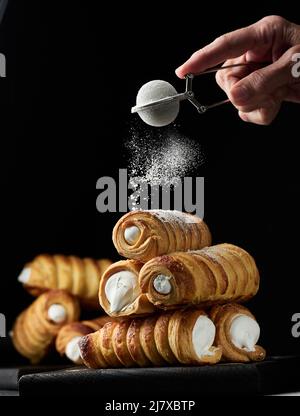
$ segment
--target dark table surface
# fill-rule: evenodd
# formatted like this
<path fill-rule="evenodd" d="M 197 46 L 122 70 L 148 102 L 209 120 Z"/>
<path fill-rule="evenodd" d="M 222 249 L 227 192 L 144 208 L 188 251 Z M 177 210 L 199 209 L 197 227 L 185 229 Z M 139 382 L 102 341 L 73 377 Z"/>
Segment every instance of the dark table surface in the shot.
<path fill-rule="evenodd" d="M 78 395 L 83 396 L 96 395 L 103 398 L 139 398 L 156 399 L 160 398 L 193 399 L 204 395 L 219 394 L 229 394 L 256 395 L 275 394 L 300 391 L 300 356 L 283 356 L 281 357 L 269 357 L 263 362 L 258 363 L 240 364 L 223 363 L 212 366 L 147 368 L 111 369 L 95 370 L 77 366 L 60 365 L 7 367 L 0 369 L 0 393 L 8 395 L 32 396 L 45 395 Z"/>

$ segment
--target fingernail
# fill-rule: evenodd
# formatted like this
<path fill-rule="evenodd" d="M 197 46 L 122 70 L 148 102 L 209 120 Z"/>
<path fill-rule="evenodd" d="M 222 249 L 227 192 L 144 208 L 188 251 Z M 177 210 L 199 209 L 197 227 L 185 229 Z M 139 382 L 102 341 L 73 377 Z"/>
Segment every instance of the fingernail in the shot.
<path fill-rule="evenodd" d="M 247 114 L 240 111 L 239 110 L 239 115 L 241 119 L 245 122 L 249 122 L 247 121 L 249 120 Z"/>
<path fill-rule="evenodd" d="M 178 74 L 180 74 L 182 66 L 179 66 L 175 71 L 176 75 L 179 76 L 181 76 Z"/>
<path fill-rule="evenodd" d="M 231 90 L 232 96 L 236 104 L 240 105 L 244 104 L 248 101 L 251 96 L 251 95 L 248 88 L 244 86 L 237 86 L 239 87 L 234 87 L 232 91 Z"/>

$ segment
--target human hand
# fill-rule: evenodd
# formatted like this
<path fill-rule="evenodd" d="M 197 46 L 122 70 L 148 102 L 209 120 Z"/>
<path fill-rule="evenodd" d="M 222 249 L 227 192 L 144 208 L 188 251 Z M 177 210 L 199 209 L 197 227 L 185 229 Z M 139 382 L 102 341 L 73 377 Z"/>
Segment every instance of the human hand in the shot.
<path fill-rule="evenodd" d="M 263 125 L 268 125 L 273 121 L 279 111 L 283 101 L 291 101 L 300 103 L 300 68 L 297 63 L 300 59 L 300 26 L 292 23 L 279 16 L 268 16 L 245 28 L 228 33 L 217 38 L 212 43 L 197 51 L 181 66 L 175 72 L 181 79 L 188 73 L 196 74 L 224 62 L 223 66 L 251 62 L 271 62 L 267 66 L 261 67 L 257 65 L 243 66 L 217 71 L 216 80 L 218 84 L 226 93 L 231 102 L 238 110 L 240 118 L 245 121 Z"/>

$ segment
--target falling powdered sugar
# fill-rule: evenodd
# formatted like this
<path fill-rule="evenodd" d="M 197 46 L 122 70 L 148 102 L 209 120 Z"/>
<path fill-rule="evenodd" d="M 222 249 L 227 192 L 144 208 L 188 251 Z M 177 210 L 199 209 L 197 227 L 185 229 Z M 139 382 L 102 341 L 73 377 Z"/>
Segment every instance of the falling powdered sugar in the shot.
<path fill-rule="evenodd" d="M 159 129 L 152 129 L 136 123 L 131 125 L 129 138 L 125 143 L 126 157 L 129 176 L 129 187 L 133 191 L 129 198 L 128 206 L 130 210 L 145 209 L 149 209 L 149 203 L 152 209 L 171 209 L 172 201 L 174 204 L 174 209 L 182 210 L 182 201 L 179 200 L 182 187 L 192 176 L 196 171 L 199 166 L 203 164 L 204 158 L 199 142 L 192 140 L 181 134 L 177 127 L 173 125 L 170 127 Z M 177 195 L 176 204 L 175 201 L 175 195 Z"/>
<path fill-rule="evenodd" d="M 176 185 L 178 180 L 193 173 L 203 162 L 203 155 L 199 143 L 196 142 L 180 134 L 175 127 L 168 128 L 158 132 L 157 131 L 140 129 L 135 126 L 131 128 L 130 138 L 126 143 L 126 147 L 129 159 L 128 169 L 131 178 L 139 177 L 139 179 L 150 185 Z"/>

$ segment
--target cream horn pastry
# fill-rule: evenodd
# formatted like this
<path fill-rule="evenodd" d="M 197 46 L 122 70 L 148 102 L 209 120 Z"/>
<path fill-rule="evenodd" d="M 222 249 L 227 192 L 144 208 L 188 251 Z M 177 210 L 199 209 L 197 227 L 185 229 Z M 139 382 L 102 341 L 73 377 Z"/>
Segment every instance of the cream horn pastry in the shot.
<path fill-rule="evenodd" d="M 222 347 L 223 354 L 222 359 L 227 361 L 236 362 L 241 362 L 260 361 L 264 359 L 266 355 L 265 351 L 262 347 L 257 345 L 260 334 L 260 327 L 252 313 L 244 306 L 237 304 L 227 304 L 223 305 L 218 305 L 212 308 L 210 315 L 216 327 L 216 338 L 215 342 Z"/>
<path fill-rule="evenodd" d="M 56 340 L 55 344 L 57 352 L 61 355 L 65 355 L 68 359 L 77 364 L 81 364 L 82 360 L 80 354 L 78 343 L 79 339 L 83 336 L 96 331 L 103 327 L 105 324 L 113 319 L 107 315 L 103 315 L 98 318 L 91 320 L 73 322 L 63 326 L 59 331 Z"/>
<path fill-rule="evenodd" d="M 89 258 L 79 258 L 74 256 L 52 255 L 39 255 L 31 262 L 26 265 L 19 276 L 18 280 L 22 283 L 26 290 L 35 297 L 48 290 L 57 289 L 63 289 L 78 297 L 83 306 L 95 309 L 99 307 L 98 298 L 98 291 L 100 278 L 103 273 L 112 262 L 106 259 L 96 260 Z"/>
<path fill-rule="evenodd" d="M 149 317 L 129 319 L 105 324 L 100 330 L 82 337 L 79 342 L 79 346 L 83 360 L 86 366 L 92 368 L 123 367 L 138 367 L 161 366 L 172 364 L 200 365 L 217 363 L 221 358 L 222 352 L 219 347 L 214 346 L 215 335 L 216 331 L 214 323 L 203 310 L 188 309 L 190 310 L 181 310 L 153 315 Z"/>
<path fill-rule="evenodd" d="M 41 295 L 25 310 L 17 318 L 13 328 L 12 335 L 13 344 L 19 353 L 30 360 L 32 364 L 39 363 L 47 354 L 54 343 L 55 338 L 61 327 L 74 321 L 78 320 L 80 312 L 79 304 L 77 298 L 65 291 L 61 290 L 52 290 Z"/>
<path fill-rule="evenodd" d="M 211 235 L 209 229 L 202 219 L 196 216 L 178 211 L 160 210 L 138 210 L 127 213 L 118 221 L 113 230 L 113 241 L 116 248 L 120 255 L 129 259 L 133 259 L 145 262 L 160 255 L 179 251 L 196 250 L 211 245 Z"/>
<path fill-rule="evenodd" d="M 143 265 L 142 263 L 134 260 L 122 260 L 113 264 L 105 271 L 100 280 L 99 293 L 99 300 L 100 304 L 107 314 L 114 317 L 132 315 L 142 315 L 151 313 L 156 309 L 149 301 L 146 295 L 141 292 L 138 279 L 140 269 Z"/>
<path fill-rule="evenodd" d="M 178 252 L 154 258 L 145 264 L 139 272 L 139 285 L 141 290 L 155 306 L 166 309 L 188 304 L 196 304 L 200 306 L 205 306 L 235 301 L 243 302 L 251 298 L 257 293 L 259 286 L 259 273 L 254 260 L 249 253 L 239 247 L 229 244 L 221 244 L 196 251 Z"/>

